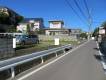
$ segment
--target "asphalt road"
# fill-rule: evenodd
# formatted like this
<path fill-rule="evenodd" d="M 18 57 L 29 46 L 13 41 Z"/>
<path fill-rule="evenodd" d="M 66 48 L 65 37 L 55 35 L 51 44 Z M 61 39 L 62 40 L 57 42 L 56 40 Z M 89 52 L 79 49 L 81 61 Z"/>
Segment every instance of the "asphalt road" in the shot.
<path fill-rule="evenodd" d="M 105 77 L 106 75 L 104 73 L 101 63 L 100 63 L 98 54 L 99 54 L 96 43 L 97 42 L 91 41 L 86 44 L 82 46 L 76 50 L 72 52 L 71 52 L 67 55 L 62 58 L 54 63 L 53 63 L 50 65 L 28 77 L 22 80 L 106 80 Z"/>

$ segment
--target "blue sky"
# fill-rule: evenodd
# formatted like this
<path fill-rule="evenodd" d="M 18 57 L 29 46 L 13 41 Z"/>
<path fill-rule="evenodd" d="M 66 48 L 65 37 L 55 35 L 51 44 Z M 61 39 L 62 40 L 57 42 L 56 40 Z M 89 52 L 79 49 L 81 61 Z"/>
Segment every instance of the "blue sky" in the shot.
<path fill-rule="evenodd" d="M 0 0 L 0 5 L 9 7 L 10 8 L 15 11 L 21 15 L 25 17 L 40 17 L 44 18 L 44 23 L 47 28 L 49 26 L 48 23 L 49 20 L 63 20 L 65 22 L 65 26 L 68 28 L 80 28 L 85 31 L 88 31 L 88 27 L 86 21 L 83 17 L 83 16 L 80 12 L 78 8 L 76 6 L 74 2 L 74 0 L 68 0 L 73 7 L 80 16 L 83 21 L 80 20 L 73 11 L 67 4 L 65 1 L 66 0 Z M 106 20 L 106 0 L 86 0 L 89 8 L 91 12 L 91 16 L 92 16 L 93 20 L 92 31 L 95 27 L 100 26 L 101 23 Z M 83 0 L 76 0 L 85 14 L 87 16 L 88 16 L 86 10 L 85 6 L 83 2 Z"/>

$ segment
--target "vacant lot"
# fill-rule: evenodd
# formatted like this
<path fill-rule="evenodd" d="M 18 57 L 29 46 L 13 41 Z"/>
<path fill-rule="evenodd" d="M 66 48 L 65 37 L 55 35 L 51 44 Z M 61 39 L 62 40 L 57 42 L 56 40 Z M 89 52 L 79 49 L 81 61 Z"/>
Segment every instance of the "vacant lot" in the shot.
<path fill-rule="evenodd" d="M 63 45 L 70 44 L 74 45 L 78 45 L 78 41 L 60 41 L 60 45 L 56 46 L 54 45 L 54 41 L 44 41 L 46 42 L 42 41 L 38 44 L 32 45 L 28 45 L 22 46 L 18 45 L 16 51 L 15 56 L 19 56 L 27 54 L 30 54 L 34 52 L 45 50 L 52 48 L 58 47 Z"/>

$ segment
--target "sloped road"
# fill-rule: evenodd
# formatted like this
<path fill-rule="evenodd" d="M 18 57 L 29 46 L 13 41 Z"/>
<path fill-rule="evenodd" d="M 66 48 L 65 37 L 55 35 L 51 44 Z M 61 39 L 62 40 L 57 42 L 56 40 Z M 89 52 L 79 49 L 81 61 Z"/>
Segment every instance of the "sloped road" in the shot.
<path fill-rule="evenodd" d="M 104 73 L 103 68 L 102 70 L 102 66 L 99 60 L 99 55 L 98 57 L 99 51 L 98 53 L 96 42 L 92 41 L 91 41 L 86 44 L 82 46 L 76 50 L 72 52 L 71 52 L 67 55 L 60 59 L 54 63 L 52 63 L 52 64 L 37 72 L 32 75 L 27 77 L 28 78 L 22 79 L 25 80 L 105 80 L 105 76 L 106 76 Z"/>

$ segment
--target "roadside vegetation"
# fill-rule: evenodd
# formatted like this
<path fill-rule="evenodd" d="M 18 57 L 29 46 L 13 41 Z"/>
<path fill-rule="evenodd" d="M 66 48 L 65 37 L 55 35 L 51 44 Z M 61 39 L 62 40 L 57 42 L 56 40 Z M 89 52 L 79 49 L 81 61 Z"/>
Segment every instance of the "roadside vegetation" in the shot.
<path fill-rule="evenodd" d="M 38 44 L 27 45 L 21 46 L 23 45 L 17 45 L 15 56 L 19 56 L 27 54 L 29 54 L 40 51 L 46 50 L 57 47 L 64 45 L 70 44 L 74 45 L 74 46 L 79 44 L 79 42 L 77 41 L 60 41 L 60 45 L 56 46 L 55 44 L 54 46 L 54 41 L 40 41 L 40 43 Z"/>

